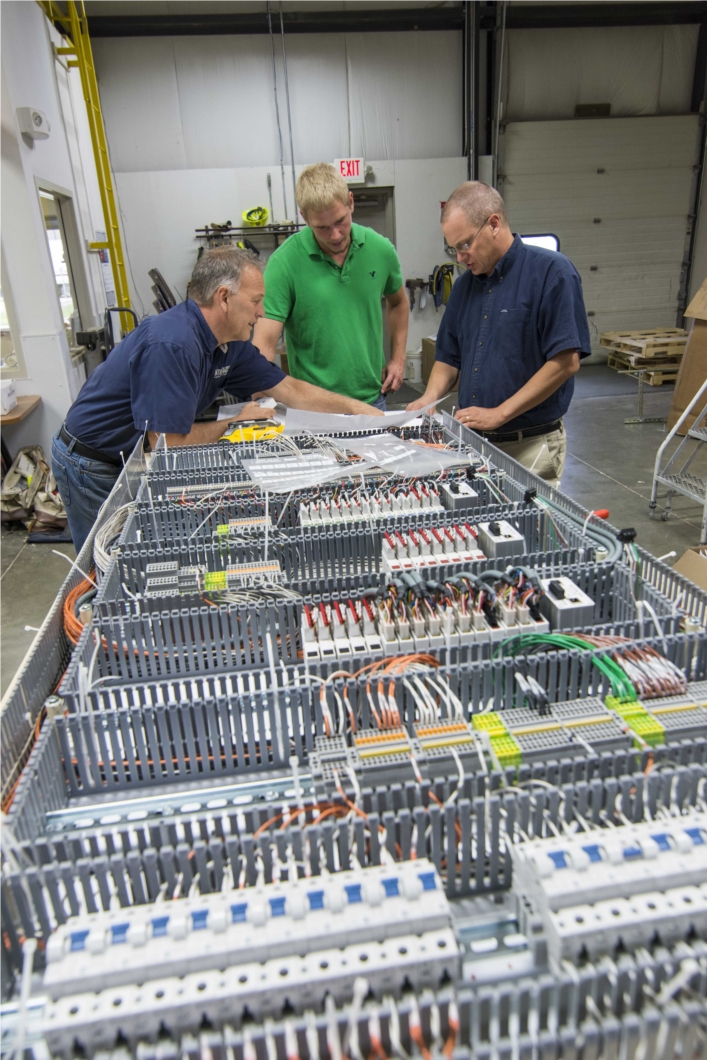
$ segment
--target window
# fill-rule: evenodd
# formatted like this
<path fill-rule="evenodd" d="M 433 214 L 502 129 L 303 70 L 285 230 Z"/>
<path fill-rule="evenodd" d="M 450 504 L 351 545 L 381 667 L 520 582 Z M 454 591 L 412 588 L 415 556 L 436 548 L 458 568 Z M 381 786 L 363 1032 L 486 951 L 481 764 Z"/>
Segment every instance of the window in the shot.
<path fill-rule="evenodd" d="M 54 274 L 57 294 L 64 324 L 68 334 L 70 346 L 76 345 L 73 336 L 80 325 L 74 282 L 68 250 L 65 225 L 62 210 L 62 198 L 55 193 L 40 189 L 39 194 Z"/>
<path fill-rule="evenodd" d="M 557 252 L 560 250 L 560 242 L 558 237 L 553 234 L 532 234 L 530 235 L 521 235 L 521 238 L 524 243 Z"/>

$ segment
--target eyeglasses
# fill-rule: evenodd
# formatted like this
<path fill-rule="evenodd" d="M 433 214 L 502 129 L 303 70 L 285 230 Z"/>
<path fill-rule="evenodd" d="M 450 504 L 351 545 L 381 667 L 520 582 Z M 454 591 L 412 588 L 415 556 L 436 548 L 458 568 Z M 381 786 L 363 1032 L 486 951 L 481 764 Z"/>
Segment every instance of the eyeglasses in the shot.
<path fill-rule="evenodd" d="M 462 254 L 468 252 L 474 241 L 490 219 L 491 215 L 489 215 L 471 239 L 465 242 L 452 247 L 453 250 L 458 254 Z"/>

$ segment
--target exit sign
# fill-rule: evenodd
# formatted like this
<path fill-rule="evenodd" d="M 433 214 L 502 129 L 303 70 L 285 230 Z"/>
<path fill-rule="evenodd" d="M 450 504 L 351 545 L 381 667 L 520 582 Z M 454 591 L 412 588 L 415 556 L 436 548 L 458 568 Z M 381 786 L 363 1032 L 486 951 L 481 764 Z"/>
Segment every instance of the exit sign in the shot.
<path fill-rule="evenodd" d="M 334 165 L 342 177 L 349 183 L 365 183 L 365 162 L 364 158 L 343 158 L 334 160 Z"/>

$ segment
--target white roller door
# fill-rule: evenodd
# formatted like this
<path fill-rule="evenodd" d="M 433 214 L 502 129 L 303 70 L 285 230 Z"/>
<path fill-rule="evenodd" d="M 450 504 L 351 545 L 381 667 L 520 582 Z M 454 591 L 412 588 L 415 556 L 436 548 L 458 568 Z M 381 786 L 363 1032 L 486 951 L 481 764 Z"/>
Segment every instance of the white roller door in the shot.
<path fill-rule="evenodd" d="M 698 115 L 509 123 L 505 130 L 499 187 L 506 201 L 512 230 L 523 234 L 553 232 L 560 238 L 561 248 L 581 273 L 594 353 L 599 350 L 599 335 L 603 331 L 675 326 L 692 181 L 698 142 Z"/>

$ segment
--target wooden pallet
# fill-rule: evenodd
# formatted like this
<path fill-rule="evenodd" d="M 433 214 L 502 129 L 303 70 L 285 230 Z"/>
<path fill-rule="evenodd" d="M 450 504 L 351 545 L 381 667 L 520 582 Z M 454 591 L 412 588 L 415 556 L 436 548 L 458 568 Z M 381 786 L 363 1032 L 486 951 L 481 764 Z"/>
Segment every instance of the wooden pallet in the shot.
<path fill-rule="evenodd" d="M 635 354 L 645 359 L 663 356 L 676 356 L 683 352 L 687 341 L 687 334 L 683 329 L 671 328 L 640 331 L 612 332 L 600 334 L 600 346 L 616 351 Z"/>
<path fill-rule="evenodd" d="M 644 382 L 652 386 L 659 386 L 665 383 L 673 383 L 677 380 L 678 368 L 677 366 L 673 368 L 663 368 L 659 370 L 655 369 L 646 371 L 644 377 Z"/>
<path fill-rule="evenodd" d="M 655 358 L 645 358 L 636 354 L 613 350 L 609 350 L 608 363 L 609 367 L 618 369 L 623 368 L 644 368 L 659 369 L 663 367 L 679 367 L 683 352 Z"/>
<path fill-rule="evenodd" d="M 645 361 L 638 365 L 631 363 L 631 355 L 613 351 L 609 353 L 607 364 L 611 368 L 618 371 L 645 371 L 643 378 L 645 383 L 652 386 L 659 386 L 666 382 L 675 382 L 680 366 L 679 361 Z"/>

